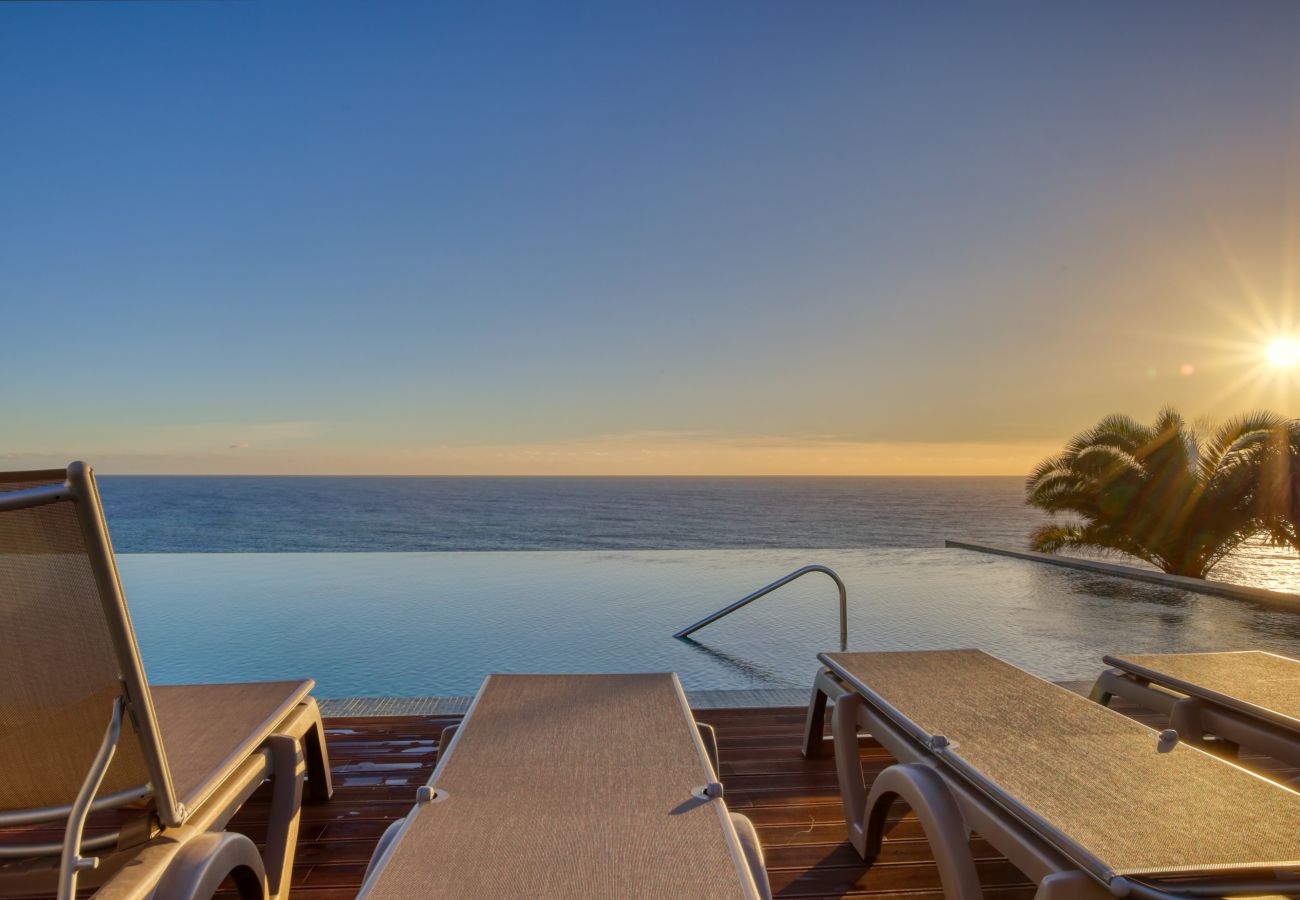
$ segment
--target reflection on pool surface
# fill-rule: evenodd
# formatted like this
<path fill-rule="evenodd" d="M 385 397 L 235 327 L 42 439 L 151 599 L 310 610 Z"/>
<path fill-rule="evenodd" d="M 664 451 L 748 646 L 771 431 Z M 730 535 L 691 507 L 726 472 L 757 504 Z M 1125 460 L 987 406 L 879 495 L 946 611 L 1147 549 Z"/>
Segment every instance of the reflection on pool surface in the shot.
<path fill-rule="evenodd" d="M 698 643 L 674 640 L 673 632 L 802 565 L 818 561 L 837 569 L 849 588 L 849 648 L 854 650 L 981 647 L 1052 680 L 1095 677 L 1103 653 L 1262 648 L 1300 657 L 1300 615 L 1283 610 L 1105 576 L 952 549 L 918 550 L 869 549 L 798 551 L 777 550 L 238 554 L 126 554 L 118 558 L 147 670 L 155 682 L 315 677 L 319 696 L 471 694 L 489 672 L 677 671 L 687 689 L 809 687 L 819 651 L 838 649 L 838 618 L 835 587 L 824 576 L 810 575 L 698 632 Z"/>

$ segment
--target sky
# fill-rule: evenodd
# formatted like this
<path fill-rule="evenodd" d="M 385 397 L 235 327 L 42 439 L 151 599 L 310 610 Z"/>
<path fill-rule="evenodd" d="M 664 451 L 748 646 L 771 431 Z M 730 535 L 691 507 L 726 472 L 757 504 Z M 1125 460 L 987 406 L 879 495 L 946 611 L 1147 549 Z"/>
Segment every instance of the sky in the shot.
<path fill-rule="evenodd" d="M 1268 342 L 1300 331 L 1300 2 L 897 3 L 849 2 L 444 3 L 307 0 L 0 2 L 0 405 L 0 466 L 30 469 L 83 457 L 105 473 L 1020 475 L 1103 415 L 1120 411 L 1148 421 L 1167 403 L 1205 424 L 1257 407 L 1298 414 L 1300 370 L 1267 366 Z"/>

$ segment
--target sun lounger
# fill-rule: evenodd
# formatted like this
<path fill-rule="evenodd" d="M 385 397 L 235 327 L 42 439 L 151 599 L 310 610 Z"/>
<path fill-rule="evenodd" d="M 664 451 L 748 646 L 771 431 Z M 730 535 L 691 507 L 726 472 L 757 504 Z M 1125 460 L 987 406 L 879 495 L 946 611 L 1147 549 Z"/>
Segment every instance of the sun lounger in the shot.
<path fill-rule="evenodd" d="M 410 814 L 390 828 L 377 849 L 360 896 L 367 900 L 521 897 L 552 898 L 749 898 L 770 896 L 756 836 L 747 818 L 728 813 L 715 772 L 675 673 L 614 675 L 492 675 L 486 680 Z"/>
<path fill-rule="evenodd" d="M 1103 660 L 1112 667 L 1101 674 L 1089 696 L 1106 706 L 1115 695 L 1169 717 L 1169 726 L 1188 742 L 1202 743 L 1207 734 L 1231 752 L 1240 746 L 1300 767 L 1300 661 L 1263 651 L 1225 652 L 1107 656 Z"/>
<path fill-rule="evenodd" d="M 323 732 L 310 681 L 233 684 L 151 686 L 146 681 L 91 469 L 76 462 L 65 471 L 0 473 L 0 830 L 0 897 L 50 891 L 69 899 L 79 887 L 98 887 L 97 900 L 206 898 L 230 874 L 245 898 L 287 896 L 305 774 L 309 796 L 324 800 L 332 793 Z M 222 830 L 234 812 L 268 778 L 272 783 L 270 822 L 263 855 L 246 836 Z M 87 817 L 107 815 L 120 824 L 109 832 L 84 836 Z M 63 841 L 34 841 L 29 831 L 42 824 L 63 828 Z"/>
<path fill-rule="evenodd" d="M 825 654 L 814 690 L 812 708 L 833 700 L 833 742 L 849 837 L 868 861 L 878 855 L 891 802 L 900 798 L 914 809 L 931 843 L 947 898 L 974 898 L 982 895 L 969 843 L 969 832 L 977 832 L 1038 885 L 1037 898 L 1232 896 L 1300 893 L 1300 795 L 1200 750 L 1159 734 L 1124 716 L 976 650 Z M 864 728 L 898 760 L 875 778 L 868 793 L 859 758 L 859 728 Z M 820 713 L 812 709 L 805 751 L 821 752 Z"/>

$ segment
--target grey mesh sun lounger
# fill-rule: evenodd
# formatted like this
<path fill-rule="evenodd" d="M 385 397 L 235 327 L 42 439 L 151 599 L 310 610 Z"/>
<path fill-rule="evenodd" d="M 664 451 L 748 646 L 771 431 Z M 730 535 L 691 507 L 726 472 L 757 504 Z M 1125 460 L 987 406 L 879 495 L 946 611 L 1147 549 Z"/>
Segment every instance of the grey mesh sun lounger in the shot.
<path fill-rule="evenodd" d="M 915 810 L 934 852 L 946 898 L 977 898 L 981 891 L 969 843 L 970 832 L 978 833 L 1038 885 L 1038 898 L 1224 896 L 1300 893 L 1300 794 L 1185 744 L 1167 740 L 1131 719 L 977 650 L 824 654 L 810 707 L 805 753 L 822 753 L 821 717 L 828 699 L 833 701 L 833 744 L 850 841 L 870 861 L 878 854 L 891 802 L 900 798 Z M 897 759 L 866 790 L 859 757 L 859 728 L 865 729 Z"/>
<path fill-rule="evenodd" d="M 608 675 L 489 675 L 412 810 L 381 838 L 359 897 L 369 900 L 410 900 L 428 897 L 467 898 L 750 898 L 770 896 L 756 835 L 748 820 L 727 810 L 705 740 L 693 720 L 675 673 Z"/>
<path fill-rule="evenodd" d="M 54 892 L 68 899 L 80 888 L 98 887 L 97 900 L 207 898 L 229 874 L 243 898 L 287 896 L 305 774 L 310 797 L 324 800 L 332 793 L 323 731 L 311 681 L 159 686 L 148 685 L 122 591 L 92 471 L 76 462 L 66 470 L 0 473 L 0 830 L 0 897 Z M 270 819 L 264 855 L 246 836 L 223 830 L 233 813 L 268 779 L 272 782 Z M 112 818 L 112 831 L 85 835 L 87 816 Z M 32 829 L 60 829 L 63 840 L 34 837 Z"/>
<path fill-rule="evenodd" d="M 1177 731 L 1183 740 L 1200 744 L 1206 735 L 1213 735 L 1221 745 L 1244 747 L 1300 767 L 1300 661 L 1263 651 L 1223 652 L 1105 656 L 1104 661 L 1112 667 L 1101 674 L 1089 696 L 1106 706 L 1115 695 L 1169 717 L 1169 727 Z"/>

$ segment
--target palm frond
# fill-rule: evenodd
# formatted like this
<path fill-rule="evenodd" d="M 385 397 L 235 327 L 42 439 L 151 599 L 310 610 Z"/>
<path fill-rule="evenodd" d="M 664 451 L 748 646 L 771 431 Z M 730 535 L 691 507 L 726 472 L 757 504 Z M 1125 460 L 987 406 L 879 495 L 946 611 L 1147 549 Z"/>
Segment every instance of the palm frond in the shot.
<path fill-rule="evenodd" d="M 1201 462 L 1202 471 L 1206 481 L 1221 464 L 1225 457 L 1242 439 L 1254 434 L 1270 432 L 1286 421 L 1279 416 L 1268 411 L 1254 411 L 1230 419 L 1218 428 L 1211 439 L 1204 445 Z"/>
<path fill-rule="evenodd" d="M 1300 550 L 1300 423 L 1268 412 L 1253 412 L 1235 418 L 1216 428 L 1206 426 L 1204 440 L 1173 407 L 1160 410 L 1152 426 L 1145 426 L 1126 416 L 1111 415 L 1070 439 L 1061 453 L 1040 462 L 1026 480 L 1026 503 L 1053 514 L 1070 513 L 1079 520 L 1070 524 L 1049 523 L 1033 533 L 1030 544 L 1043 552 L 1076 549 L 1128 554 L 1175 573 L 1201 576 L 1254 534 Z"/>

